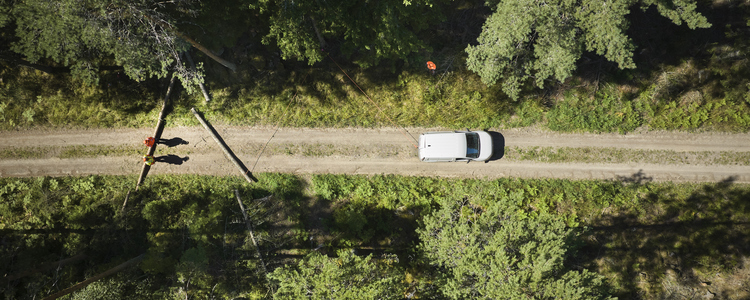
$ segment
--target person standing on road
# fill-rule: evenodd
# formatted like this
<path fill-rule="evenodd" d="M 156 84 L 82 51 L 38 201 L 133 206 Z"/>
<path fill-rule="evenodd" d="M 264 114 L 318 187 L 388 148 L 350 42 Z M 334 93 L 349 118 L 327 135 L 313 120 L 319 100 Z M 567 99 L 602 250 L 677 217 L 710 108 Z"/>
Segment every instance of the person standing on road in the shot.
<path fill-rule="evenodd" d="M 146 165 L 150 166 L 154 164 L 155 162 L 155 160 L 153 156 L 151 155 L 145 155 L 143 158 L 144 161 Z"/>
<path fill-rule="evenodd" d="M 144 139 L 144 144 L 148 147 L 153 147 L 155 143 L 155 138 L 153 137 L 148 137 L 145 141 Z"/>
<path fill-rule="evenodd" d="M 426 64 L 428 69 L 429 69 L 432 75 L 434 75 L 435 74 L 436 66 L 432 61 L 428 61 Z"/>
<path fill-rule="evenodd" d="M 167 146 L 168 147 L 174 147 L 178 145 L 186 145 L 190 143 L 178 137 L 177 137 L 169 139 L 165 139 L 161 138 L 157 140 L 153 137 L 148 137 L 145 141 L 144 139 L 144 144 L 148 147 L 152 147 L 156 144 L 162 144 Z"/>

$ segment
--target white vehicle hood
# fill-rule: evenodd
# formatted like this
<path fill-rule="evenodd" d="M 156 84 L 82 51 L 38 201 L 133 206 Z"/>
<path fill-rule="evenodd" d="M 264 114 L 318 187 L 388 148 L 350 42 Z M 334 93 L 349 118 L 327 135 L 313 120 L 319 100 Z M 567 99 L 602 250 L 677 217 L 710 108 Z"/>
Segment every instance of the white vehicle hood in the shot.
<path fill-rule="evenodd" d="M 492 138 L 490 134 L 484 131 L 477 131 L 480 141 L 479 157 L 475 160 L 480 161 L 485 161 L 489 159 L 493 154 L 493 143 Z"/>

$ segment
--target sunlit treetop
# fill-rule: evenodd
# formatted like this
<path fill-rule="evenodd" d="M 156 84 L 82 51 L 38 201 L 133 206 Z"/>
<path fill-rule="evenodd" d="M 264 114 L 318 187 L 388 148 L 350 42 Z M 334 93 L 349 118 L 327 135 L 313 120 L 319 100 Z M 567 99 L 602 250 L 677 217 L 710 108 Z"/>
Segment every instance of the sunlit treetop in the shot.
<path fill-rule="evenodd" d="M 576 62 L 585 50 L 604 56 L 607 60 L 617 63 L 620 68 L 634 68 L 632 41 L 625 33 L 629 26 L 627 16 L 631 8 L 637 5 L 643 9 L 655 5 L 660 13 L 678 25 L 686 24 L 690 29 L 711 27 L 705 17 L 696 11 L 696 2 L 692 0 L 672 0 L 666 1 L 646 0 L 642 1 L 622 0 L 511 0 L 507 1 L 487 1 L 495 12 L 487 19 L 476 45 L 467 46 L 468 59 L 467 64 L 469 69 L 477 73 L 485 84 L 492 85 L 501 81 L 504 92 L 513 98 L 518 98 L 522 84 L 532 79 L 537 87 L 542 88 L 546 80 L 562 81 L 569 77 L 576 68 Z"/>

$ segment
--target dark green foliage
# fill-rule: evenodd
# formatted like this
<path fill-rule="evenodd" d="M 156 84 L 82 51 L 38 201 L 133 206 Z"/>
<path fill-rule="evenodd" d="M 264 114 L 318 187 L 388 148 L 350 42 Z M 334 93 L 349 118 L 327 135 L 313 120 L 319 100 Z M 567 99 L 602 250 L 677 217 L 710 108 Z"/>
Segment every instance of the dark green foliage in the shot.
<path fill-rule="evenodd" d="M 327 257 L 317 252 L 313 252 L 295 266 L 285 266 L 277 269 L 268 276 L 278 287 L 273 295 L 273 299 L 401 299 L 405 286 L 403 282 L 403 276 L 394 265 L 399 259 L 392 255 L 388 255 L 381 259 L 375 259 L 370 255 L 364 258 L 356 255 L 349 251 L 342 250 L 338 252 L 338 257 Z"/>
<path fill-rule="evenodd" d="M 439 179 L 422 177 L 414 178 L 390 175 L 379 175 L 371 177 L 365 176 L 349 176 L 327 174 L 313 176 L 312 184 L 316 194 L 325 199 L 332 200 L 345 198 L 354 203 L 374 205 L 388 209 L 395 209 L 400 207 L 413 208 L 426 207 L 442 194 L 441 188 L 443 180 Z"/>
<path fill-rule="evenodd" d="M 58 0 L 54 1 L 30 0 L 13 4 L 8 15 L 16 29 L 16 36 L 10 48 L 33 64 L 48 59 L 59 65 L 70 67 L 73 75 L 88 84 L 98 84 L 100 79 L 100 66 L 108 64 L 115 64 L 123 67 L 126 75 L 137 81 L 142 81 L 152 77 L 165 78 L 173 70 L 190 93 L 198 82 L 203 82 L 203 74 L 199 71 L 192 70 L 181 60 L 180 53 L 189 49 L 189 44 L 177 38 L 172 30 L 176 21 L 175 15 L 196 15 L 191 1 L 160 2 L 156 1 L 123 2 L 119 1 L 88 1 Z"/>
<path fill-rule="evenodd" d="M 638 173 L 612 181 L 575 181 L 556 179 L 503 179 L 491 180 L 429 179 L 414 177 L 407 180 L 428 183 L 434 209 L 413 210 L 420 220 L 425 215 L 438 213 L 446 206 L 455 208 L 458 204 L 454 199 L 462 199 L 468 210 L 463 210 L 462 217 L 477 215 L 497 205 L 512 206 L 512 210 L 505 212 L 520 224 L 527 224 L 537 218 L 558 219 L 551 223 L 559 227 L 560 218 L 564 218 L 568 228 L 582 226 L 593 227 L 591 232 L 583 231 L 585 238 L 568 240 L 565 268 L 572 265 L 598 271 L 607 277 L 614 295 L 627 299 L 645 295 L 657 297 L 663 290 L 661 275 L 675 267 L 681 270 L 695 270 L 702 278 L 718 272 L 724 277 L 742 263 L 742 257 L 748 256 L 748 228 L 746 222 L 750 216 L 746 201 L 749 191 L 747 185 L 731 184 L 731 178 L 719 184 L 690 184 L 652 183 L 645 174 Z M 358 184 L 365 181 L 362 176 L 322 175 L 312 179 L 325 189 L 316 190 L 330 196 L 335 203 L 349 203 L 355 199 L 365 207 L 376 207 L 381 200 L 377 193 L 368 198 L 357 197 L 355 192 Z M 419 272 L 412 271 L 416 284 L 422 284 L 418 294 L 431 298 L 437 297 L 433 289 L 446 286 L 436 281 L 441 270 L 426 269 L 419 263 L 429 264 L 433 260 L 411 261 Z M 390 184 L 407 179 L 387 176 L 370 176 L 370 185 Z M 598 280 L 591 272 L 580 273 L 585 280 Z M 436 222 L 434 228 L 441 229 L 456 222 Z M 578 283 L 572 274 L 561 282 Z M 457 245 L 452 240 L 446 239 L 446 250 Z M 410 248 L 413 244 L 396 240 L 401 247 Z M 369 217 L 374 209 L 363 209 L 365 216 Z M 641 281 L 644 275 L 655 279 L 647 282 Z M 367 218 L 368 226 L 375 223 L 372 218 Z M 416 199 L 404 195 L 407 202 Z M 369 245 L 372 241 L 363 241 L 360 245 Z"/>
<path fill-rule="evenodd" d="M 470 1 L 346 1 L 149 1 L 5 1 L 0 4 L 0 128 L 47 126 L 144 126 L 150 123 L 165 85 L 156 81 L 175 68 L 187 89 L 202 80 L 203 71 L 192 72 L 183 63 L 178 53 L 191 47 L 168 30 L 172 26 L 241 66 L 236 74 L 205 61 L 214 101 L 204 108 L 222 122 L 245 125 L 268 125 L 289 114 L 289 126 L 394 126 L 383 115 L 393 118 L 398 125 L 457 128 L 489 128 L 540 125 L 563 131 L 627 132 L 640 125 L 654 129 L 742 131 L 750 129 L 750 105 L 747 99 L 748 69 L 745 8 L 724 4 L 697 7 L 695 1 L 489 1 L 486 6 Z M 332 64 L 318 64 L 329 52 L 385 112 L 376 109 Z M 187 111 L 199 101 L 190 97 L 177 98 L 175 125 L 195 125 Z M 426 60 L 438 62 L 439 73 L 432 76 L 423 68 Z M 524 93 L 524 88 L 547 83 L 544 94 Z M 329 51 L 321 52 L 313 24 L 317 27 Z M 612 85 L 624 92 L 599 93 L 600 86 Z M 312 69 L 288 60 L 302 59 L 316 66 Z M 502 91 L 523 100 L 513 104 Z M 709 26 L 704 15 L 715 25 L 713 29 L 689 30 Z M 637 64 L 640 69 L 620 72 L 616 68 L 630 68 Z M 370 70 L 351 69 L 351 61 Z M 480 81 L 504 83 L 489 88 Z M 289 107 L 289 99 L 299 91 L 299 98 Z M 474 38 L 479 43 L 459 51 Z M 479 26 L 488 17 L 481 35 Z M 17 66 L 29 66 L 46 74 Z M 85 84 L 99 81 L 98 88 Z"/>
<path fill-rule="evenodd" d="M 602 277 L 585 269 L 581 271 L 567 271 L 563 265 L 570 247 L 567 243 L 576 236 L 558 217 L 545 213 L 531 218 L 519 212 L 524 201 L 523 194 L 512 194 L 481 206 L 465 200 L 444 202 L 440 209 L 424 218 L 424 228 L 419 230 L 422 248 L 432 264 L 445 269 L 441 290 L 446 297 L 457 299 L 609 299 Z"/>
<path fill-rule="evenodd" d="M 556 131 L 609 132 L 615 132 L 626 133 L 634 130 L 642 125 L 645 113 L 643 107 L 644 103 L 629 101 L 622 99 L 618 99 L 613 95 L 605 94 L 601 94 L 594 98 L 590 98 L 574 96 L 565 97 L 565 100 L 557 104 L 547 115 L 549 128 Z"/>
<path fill-rule="evenodd" d="M 84 300 L 95 299 L 108 300 L 131 299 L 155 300 L 168 298 L 169 294 L 164 291 L 159 291 L 152 280 L 143 278 L 138 272 L 128 271 L 124 271 L 110 277 L 94 282 L 82 289 L 70 295 L 69 300 Z"/>
<path fill-rule="evenodd" d="M 10 20 L 10 16 L 9 13 L 11 9 L 10 7 L 3 5 L 4 6 L 0 6 L 0 27 L 2 27 Z M 1 3 L 4 4 L 6 3 Z"/>
<path fill-rule="evenodd" d="M 441 179 L 427 178 L 413 178 L 389 175 L 381 176 L 348 176 L 327 174 L 312 176 L 312 186 L 318 197 L 330 201 L 330 205 L 336 208 L 331 218 L 325 224 L 333 231 L 341 235 L 342 239 L 335 243 L 344 246 L 352 246 L 373 244 L 378 242 L 408 239 L 414 238 L 410 229 L 415 227 L 417 216 L 414 212 L 428 208 L 442 193 L 440 189 L 444 183 Z"/>
<path fill-rule="evenodd" d="M 122 299 L 125 293 L 125 284 L 120 280 L 104 279 L 104 280 L 92 283 L 83 289 L 73 294 L 70 298 L 73 300 L 97 299 L 106 300 L 115 300 Z"/>
<path fill-rule="evenodd" d="M 3 214 L 2 229 L 56 228 L 64 222 L 66 228 L 75 229 L 95 228 L 101 226 L 104 221 L 109 220 L 117 204 L 111 200 L 120 193 L 115 191 L 118 187 L 122 188 L 124 183 L 120 180 L 110 181 L 98 177 L 91 176 L 78 179 L 70 178 L 37 178 L 33 180 L 4 180 L 0 192 L 0 196 L 3 200 L 0 204 L 0 210 Z M 109 185 L 108 189 L 100 188 L 101 185 Z M 110 199 L 104 201 L 99 199 Z"/>
<path fill-rule="evenodd" d="M 306 60 L 311 65 L 322 60 L 327 54 L 321 50 L 322 44 L 341 45 L 339 49 L 326 49 L 344 53 L 348 56 L 354 55 L 355 63 L 365 68 L 378 64 L 382 60 L 391 60 L 402 59 L 411 54 L 426 48 L 419 34 L 429 26 L 443 20 L 442 13 L 438 8 L 444 1 L 434 0 L 405 1 L 399 0 L 354 2 L 343 0 L 321 2 L 313 0 L 293 1 L 295 2 L 263 0 L 249 6 L 264 15 L 268 15 L 269 32 L 263 40 L 264 44 L 275 44 L 280 50 L 284 59 Z M 316 29 L 325 41 L 320 41 L 316 33 Z"/>
<path fill-rule="evenodd" d="M 45 270 L 14 280 L 14 288 L 4 291 L 7 298 L 41 297 L 71 285 L 143 253 L 148 253 L 138 269 L 134 269 L 137 286 L 149 286 L 150 294 L 201 297 L 230 293 L 227 289 L 244 291 L 248 288 L 236 280 L 226 284 L 222 281 L 233 272 L 245 269 L 236 265 L 236 261 L 253 257 L 245 251 L 234 252 L 244 246 L 245 223 L 232 223 L 233 219 L 242 218 L 233 190 L 239 190 L 255 219 L 257 236 L 266 236 L 266 241 L 279 242 L 268 234 L 267 218 L 257 212 L 252 200 L 272 193 L 292 208 L 300 199 L 300 181 L 295 177 L 282 174 L 261 174 L 257 176 L 265 183 L 249 187 L 239 178 L 218 178 L 194 176 L 163 177 L 151 176 L 138 192 L 132 191 L 136 177 L 97 176 L 24 179 L 0 178 L 0 231 L 3 235 L 1 270 L 4 274 L 18 274 L 42 264 L 83 253 L 89 255 L 85 261 L 65 266 L 58 271 Z M 131 279 L 123 279 L 108 286 L 96 285 L 81 292 L 81 297 L 96 295 L 103 297 L 127 298 L 132 292 Z M 54 277 L 60 282 L 52 288 L 43 284 Z M 130 193 L 127 207 L 121 206 L 129 189 Z M 243 282 L 258 280 L 255 276 L 245 276 Z M 251 267 L 248 275 L 254 274 L 257 270 Z M 294 220 L 294 214 L 288 212 L 289 220 Z M 153 285 L 142 282 L 145 276 Z M 221 249 L 233 249 L 230 254 Z"/>
<path fill-rule="evenodd" d="M 561 212 L 569 226 L 577 226 L 579 217 L 585 217 L 589 214 L 611 205 L 626 207 L 638 204 L 638 194 L 645 191 L 634 190 L 617 181 L 574 181 L 558 179 L 514 179 L 504 178 L 486 181 L 462 179 L 447 179 L 423 177 L 407 177 L 390 175 L 384 176 L 354 176 L 325 174 L 313 176 L 312 181 L 314 189 L 318 196 L 339 203 L 346 203 L 341 208 L 382 208 L 392 210 L 411 210 L 428 212 L 433 204 L 449 203 L 453 199 L 466 199 L 481 206 L 506 198 L 521 199 L 520 208 L 531 217 L 540 213 Z"/>
<path fill-rule="evenodd" d="M 607 277 L 615 295 L 622 298 L 653 297 L 667 293 L 661 276 L 676 267 L 702 280 L 717 273 L 728 278 L 748 254 L 749 186 L 733 183 L 731 178 L 717 184 L 692 184 L 652 183 L 644 173 L 609 181 L 574 181 L 558 179 L 508 179 L 486 180 L 388 176 L 313 175 L 310 187 L 330 209 L 329 215 L 308 209 L 305 180 L 289 174 L 256 174 L 261 182 L 249 186 L 239 177 L 151 176 L 139 192 L 131 191 L 127 207 L 121 212 L 123 198 L 135 182 L 135 177 L 106 176 L 43 178 L 0 178 L 0 272 L 11 275 L 84 252 L 87 260 L 13 279 L 2 293 L 9 299 L 43 297 L 146 252 L 147 256 L 138 268 L 132 268 L 84 290 L 72 297 L 114 297 L 140 299 L 188 298 L 262 298 L 271 292 L 253 246 L 249 244 L 233 191 L 237 188 L 249 210 L 273 279 L 292 278 L 279 296 L 295 294 L 303 284 L 334 287 L 349 283 L 352 278 L 369 283 L 353 287 L 398 298 L 408 295 L 429 299 L 443 297 L 443 290 L 459 295 L 481 292 L 481 280 L 467 282 L 462 280 L 485 274 L 475 272 L 492 264 L 505 264 L 506 268 L 488 270 L 515 279 L 508 287 L 526 282 L 540 282 L 522 293 L 536 291 L 541 299 L 546 292 L 563 297 L 567 291 L 570 297 L 602 285 L 598 276 L 586 270 L 594 270 Z M 386 255 L 358 256 L 343 251 L 341 260 L 316 253 L 301 259 L 317 246 L 322 253 L 354 248 L 368 253 L 377 247 Z M 252 200 L 269 196 L 284 209 L 263 212 Z M 422 239 L 430 253 L 417 250 L 417 227 L 422 234 L 431 234 L 436 240 Z M 306 238 L 327 235 L 337 239 L 320 247 Z M 307 222 L 327 217 L 330 233 Z M 516 257 L 517 262 L 486 259 L 470 260 L 471 256 Z M 549 262 L 537 273 L 529 272 L 539 266 L 530 257 Z M 639 282 L 642 272 L 654 280 Z M 300 238 L 286 242 L 278 236 Z M 448 256 L 446 250 L 464 254 Z M 330 278 L 326 283 L 311 278 Z M 517 269 L 525 264 L 532 269 Z"/>

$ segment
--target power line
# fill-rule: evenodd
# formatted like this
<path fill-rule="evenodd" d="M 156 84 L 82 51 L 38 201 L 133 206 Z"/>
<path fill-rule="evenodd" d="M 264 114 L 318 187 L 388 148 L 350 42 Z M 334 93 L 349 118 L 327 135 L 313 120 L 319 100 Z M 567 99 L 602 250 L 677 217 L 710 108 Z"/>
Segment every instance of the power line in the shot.
<path fill-rule="evenodd" d="M 377 103 L 373 101 L 351 77 L 345 72 L 343 68 L 341 68 L 339 64 L 326 52 L 329 59 L 331 59 L 336 65 L 350 80 L 366 97 L 379 111 L 383 115 L 391 122 L 394 126 L 399 128 L 404 136 L 407 137 L 407 133 L 411 139 L 418 143 L 418 141 L 402 126 L 398 125 L 386 114 L 383 111 L 377 104 Z M 418 148 L 418 146 L 414 143 L 411 144 L 415 147 L 413 148 Z"/>
<path fill-rule="evenodd" d="M 264 145 L 259 153 L 253 166 L 250 172 L 254 171 L 254 169 L 267 146 L 270 142 L 277 132 L 280 126 L 281 122 L 285 120 L 287 115 L 288 110 L 292 103 L 296 101 L 297 93 L 298 95 L 298 90 L 295 90 L 295 93 L 290 101 L 284 111 L 284 113 L 277 123 L 275 127 L 275 129 L 272 135 Z M 302 83 L 304 83 L 306 79 L 307 75 L 305 75 L 304 79 L 303 77 Z"/>

